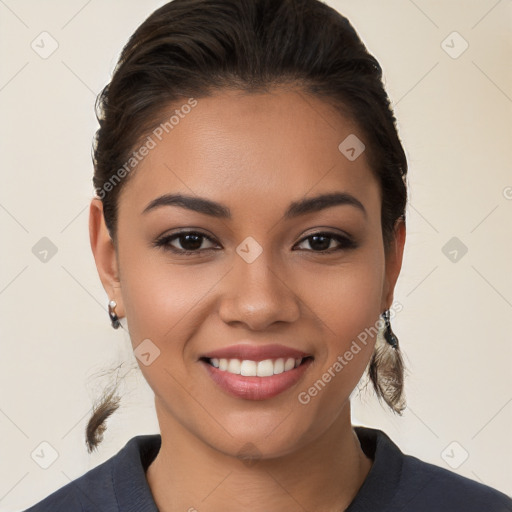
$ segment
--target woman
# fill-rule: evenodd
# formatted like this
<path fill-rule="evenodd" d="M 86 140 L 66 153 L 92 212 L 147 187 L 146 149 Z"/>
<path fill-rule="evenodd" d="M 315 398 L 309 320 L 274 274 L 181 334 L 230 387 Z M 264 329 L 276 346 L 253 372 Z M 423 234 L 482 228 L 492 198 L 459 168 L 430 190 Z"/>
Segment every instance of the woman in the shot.
<path fill-rule="evenodd" d="M 133 437 L 116 455 L 28 510 L 33 511 L 257 511 L 512 510 L 512 501 L 502 492 L 403 454 L 382 430 L 351 426 L 349 397 L 366 370 L 379 396 L 398 414 L 405 408 L 401 351 L 389 322 L 400 305 L 393 302 L 404 249 L 407 163 L 377 61 L 369 54 L 347 19 L 317 0 L 174 0 L 155 11 L 135 32 L 123 50 L 112 80 L 99 96 L 98 129 L 94 150 L 96 196 L 90 206 L 90 240 L 100 278 L 108 295 L 110 320 L 115 329 L 125 321 L 141 371 L 153 390 L 160 434 Z M 113 393 L 106 393 L 89 422 L 86 439 L 91 450 L 100 443 L 105 421 L 118 405 Z"/>

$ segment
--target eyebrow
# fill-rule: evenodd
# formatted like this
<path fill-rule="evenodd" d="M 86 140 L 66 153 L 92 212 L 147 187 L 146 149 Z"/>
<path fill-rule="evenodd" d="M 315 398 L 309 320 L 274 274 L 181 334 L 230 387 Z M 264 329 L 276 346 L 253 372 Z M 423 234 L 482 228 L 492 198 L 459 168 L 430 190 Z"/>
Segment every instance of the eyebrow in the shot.
<path fill-rule="evenodd" d="M 180 194 L 166 194 L 152 200 L 145 208 L 141 214 L 144 214 L 157 208 L 167 206 L 175 206 L 180 207 L 217 218 L 228 219 L 232 218 L 230 209 L 224 205 L 205 198 Z M 284 215 L 285 220 L 291 219 L 311 213 L 320 211 L 327 208 L 342 205 L 350 205 L 359 209 L 367 218 L 367 213 L 362 203 L 351 194 L 344 192 L 333 192 L 299 200 L 291 203 Z"/>

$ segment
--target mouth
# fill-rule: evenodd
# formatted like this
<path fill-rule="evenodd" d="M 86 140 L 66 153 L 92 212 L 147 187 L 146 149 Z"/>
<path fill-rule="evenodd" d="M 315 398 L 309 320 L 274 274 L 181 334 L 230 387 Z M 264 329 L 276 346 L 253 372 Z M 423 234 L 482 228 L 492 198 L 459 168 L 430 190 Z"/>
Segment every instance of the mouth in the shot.
<path fill-rule="evenodd" d="M 232 397 L 247 400 L 267 400 L 279 395 L 295 386 L 302 378 L 314 360 L 313 356 L 300 351 L 275 345 L 271 346 L 237 345 L 202 356 L 198 360 L 214 383 L 225 393 Z"/>

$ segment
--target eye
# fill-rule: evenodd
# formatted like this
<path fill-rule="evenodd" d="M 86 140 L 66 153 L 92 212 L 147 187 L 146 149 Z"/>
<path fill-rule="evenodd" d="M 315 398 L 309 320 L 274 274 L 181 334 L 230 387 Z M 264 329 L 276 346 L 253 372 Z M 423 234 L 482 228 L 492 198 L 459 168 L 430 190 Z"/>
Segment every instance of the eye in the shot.
<path fill-rule="evenodd" d="M 202 247 L 205 240 L 211 244 L 216 245 L 210 237 L 203 233 L 195 231 L 183 231 L 178 233 L 163 236 L 154 242 L 154 245 L 179 254 L 197 254 L 203 251 L 212 249 L 214 247 Z M 181 248 L 172 244 L 176 242 Z"/>
<path fill-rule="evenodd" d="M 313 248 L 312 252 L 324 253 L 328 254 L 342 250 L 353 249 L 357 247 L 356 242 L 347 236 L 341 235 L 336 233 L 324 232 L 317 232 L 303 239 L 299 244 L 308 243 Z M 332 248 L 331 243 L 333 240 L 338 242 L 338 247 Z"/>
<path fill-rule="evenodd" d="M 154 245 L 170 251 L 180 255 L 189 255 L 198 254 L 204 251 L 211 250 L 218 246 L 211 237 L 203 233 L 196 231 L 184 231 L 176 233 L 165 235 L 155 241 Z M 304 238 L 297 246 L 307 243 L 313 249 L 305 249 L 309 252 L 328 254 L 338 251 L 352 249 L 357 247 L 356 242 L 347 236 L 329 232 L 317 232 Z M 332 247 L 332 241 L 337 242 L 337 247 Z M 211 246 L 203 247 L 205 240 Z"/>

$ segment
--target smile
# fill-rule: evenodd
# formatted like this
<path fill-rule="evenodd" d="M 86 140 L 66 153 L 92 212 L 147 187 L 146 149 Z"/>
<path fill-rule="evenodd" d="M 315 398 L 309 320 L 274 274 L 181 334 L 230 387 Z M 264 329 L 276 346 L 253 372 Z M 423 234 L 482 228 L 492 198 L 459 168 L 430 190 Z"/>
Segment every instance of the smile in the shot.
<path fill-rule="evenodd" d="M 201 356 L 198 361 L 218 388 L 230 396 L 246 400 L 264 400 L 272 398 L 290 389 L 297 384 L 314 360 L 314 356 L 298 350 L 280 345 L 260 345 L 253 343 L 243 343 L 216 350 Z"/>

